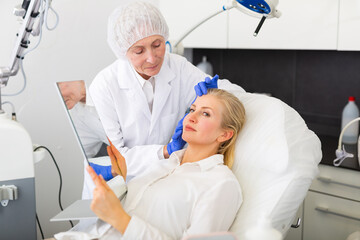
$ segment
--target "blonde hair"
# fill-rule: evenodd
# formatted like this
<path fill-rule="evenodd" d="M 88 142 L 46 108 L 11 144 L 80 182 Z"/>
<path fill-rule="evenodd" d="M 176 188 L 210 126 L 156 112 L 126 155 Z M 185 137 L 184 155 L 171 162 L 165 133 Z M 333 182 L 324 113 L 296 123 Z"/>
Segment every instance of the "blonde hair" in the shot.
<path fill-rule="evenodd" d="M 243 105 L 237 97 L 230 93 L 224 90 L 213 88 L 208 90 L 208 94 L 217 97 L 221 101 L 223 105 L 225 110 L 222 116 L 222 123 L 221 127 L 225 129 L 229 129 L 233 131 L 233 136 L 226 141 L 220 144 L 218 151 L 218 153 L 224 155 L 224 164 L 228 166 L 231 170 L 234 161 L 235 145 L 236 139 L 245 123 L 245 109 Z"/>

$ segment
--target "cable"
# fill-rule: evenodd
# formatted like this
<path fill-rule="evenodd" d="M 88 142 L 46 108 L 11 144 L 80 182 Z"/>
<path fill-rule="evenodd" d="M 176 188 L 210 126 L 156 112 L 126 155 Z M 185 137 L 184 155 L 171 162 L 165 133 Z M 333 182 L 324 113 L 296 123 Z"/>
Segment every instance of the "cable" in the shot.
<path fill-rule="evenodd" d="M 23 92 L 25 89 L 27 84 L 27 80 L 26 76 L 23 66 L 22 61 L 23 61 L 22 57 L 19 61 L 20 66 L 24 81 L 24 83 L 22 89 L 15 93 L 7 94 L 2 94 L 2 96 L 16 96 Z"/>
<path fill-rule="evenodd" d="M 34 149 L 34 152 L 39 149 L 42 148 L 46 150 L 47 150 L 51 157 L 56 167 L 59 174 L 60 182 L 58 198 L 58 200 L 61 211 L 63 211 L 63 208 L 61 202 L 61 198 L 62 182 L 62 178 L 60 170 L 53 155 L 49 149 L 44 146 L 39 146 Z M 69 221 L 72 227 L 74 227 L 73 222 L 71 221 Z"/>
<path fill-rule="evenodd" d="M 7 104 L 11 105 L 12 110 L 13 114 L 15 111 L 15 107 L 13 103 L 9 101 L 5 101 L 0 104 L 2 105 Z"/>
<path fill-rule="evenodd" d="M 24 83 L 22 89 L 15 93 L 7 94 L 2 94 L 2 96 L 16 96 L 23 92 L 25 89 L 27 84 L 27 80 L 25 72 L 23 67 L 22 60 L 23 62 L 23 58 L 22 57 L 19 61 L 20 66 L 24 81 Z"/>
<path fill-rule="evenodd" d="M 43 239 L 44 239 L 44 235 L 41 227 L 40 221 L 39 221 L 37 213 L 36 214 L 36 220 L 38 224 L 39 228 L 42 238 Z"/>
<path fill-rule="evenodd" d="M 2 103 L 0 107 L 1 110 L 1 106 L 5 104 L 10 104 L 12 108 L 12 120 L 16 120 L 15 121 L 17 120 L 16 116 L 15 107 L 13 103 L 9 101 L 6 101 Z"/>
<path fill-rule="evenodd" d="M 46 28 L 50 31 L 54 30 L 57 26 L 59 22 L 59 16 L 57 12 L 52 8 L 49 2 L 52 0 L 46 0 L 45 17 L 45 24 Z M 53 27 L 49 27 L 48 25 L 48 21 L 47 18 L 49 9 L 52 10 L 55 15 L 56 19 L 55 25 Z"/>

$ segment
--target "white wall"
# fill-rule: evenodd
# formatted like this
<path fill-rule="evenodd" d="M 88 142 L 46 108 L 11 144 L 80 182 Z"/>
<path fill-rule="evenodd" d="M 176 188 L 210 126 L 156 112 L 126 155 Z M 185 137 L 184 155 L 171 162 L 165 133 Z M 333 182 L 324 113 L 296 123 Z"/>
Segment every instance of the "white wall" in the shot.
<path fill-rule="evenodd" d="M 59 13 L 60 19 L 58 27 L 53 31 L 44 30 L 41 44 L 38 48 L 27 56 L 24 61 L 24 66 L 28 81 L 27 88 L 21 95 L 14 97 L 3 97 L 2 101 L 10 101 L 14 103 L 16 108 L 18 119 L 28 131 L 34 143 L 48 147 L 52 152 L 60 168 L 63 179 L 62 202 L 64 208 L 81 197 L 83 177 L 83 163 L 81 159 L 80 151 L 76 146 L 76 142 L 56 94 L 54 83 L 58 81 L 78 80 L 83 79 L 89 84 L 98 72 L 103 68 L 113 62 L 115 58 L 106 41 L 107 27 L 107 17 L 115 7 L 127 1 L 123 0 L 108 0 L 104 1 L 90 0 L 54 0 L 52 6 Z M 49 222 L 49 219 L 59 212 L 58 199 L 59 178 L 55 167 L 48 153 L 45 159 L 35 166 L 37 212 L 46 238 L 57 232 L 68 230 L 71 225 L 67 222 Z M 12 12 L 14 5 L 23 1 L 1 0 L 0 7 L 0 66 L 7 66 L 11 55 L 15 40 L 15 35 L 20 26 Z M 9 79 L 8 86 L 2 89 L 2 93 L 13 93 L 22 87 L 23 79 L 19 70 L 18 75 Z M 32 48 L 39 38 L 30 37 Z M 4 105 L 4 110 L 9 111 L 9 105 Z M 48 19 L 53 20 L 52 12 Z M 39 231 L 37 239 L 41 239 Z M 49 21 L 51 27 L 54 21 Z M 157 0 L 152 2 L 157 4 Z"/>

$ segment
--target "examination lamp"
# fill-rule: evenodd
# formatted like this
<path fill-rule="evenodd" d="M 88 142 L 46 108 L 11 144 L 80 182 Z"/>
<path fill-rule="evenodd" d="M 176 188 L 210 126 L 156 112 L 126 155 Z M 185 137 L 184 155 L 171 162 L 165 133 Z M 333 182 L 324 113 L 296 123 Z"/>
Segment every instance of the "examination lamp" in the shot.
<path fill-rule="evenodd" d="M 214 13 L 204 19 L 197 24 L 188 31 L 176 41 L 172 44 L 169 40 L 167 43 L 170 52 L 177 53 L 182 55 L 183 51 L 183 47 L 181 45 L 182 40 L 190 34 L 194 30 L 206 21 L 223 12 L 235 8 L 250 16 L 261 18 L 261 19 L 253 35 L 255 38 L 258 34 L 264 22 L 267 18 L 271 18 L 275 17 L 278 18 L 281 16 L 281 12 L 276 9 L 279 1 L 277 0 L 232 0 L 228 5 L 224 5 L 221 10 Z"/>

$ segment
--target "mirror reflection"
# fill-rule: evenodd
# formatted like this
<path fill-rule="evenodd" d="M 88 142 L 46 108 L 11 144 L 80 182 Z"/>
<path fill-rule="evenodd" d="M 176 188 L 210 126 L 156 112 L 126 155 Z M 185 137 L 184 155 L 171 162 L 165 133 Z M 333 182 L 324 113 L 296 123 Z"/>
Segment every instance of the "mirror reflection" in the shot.
<path fill-rule="evenodd" d="M 87 158 L 91 158 L 103 156 L 107 156 L 106 147 L 108 143 L 106 135 L 96 110 L 90 99 L 86 94 L 86 86 L 84 80 L 77 80 L 75 81 L 66 81 L 57 83 L 61 93 L 64 101 L 69 112 L 73 123 L 77 133 L 79 137 Z"/>

